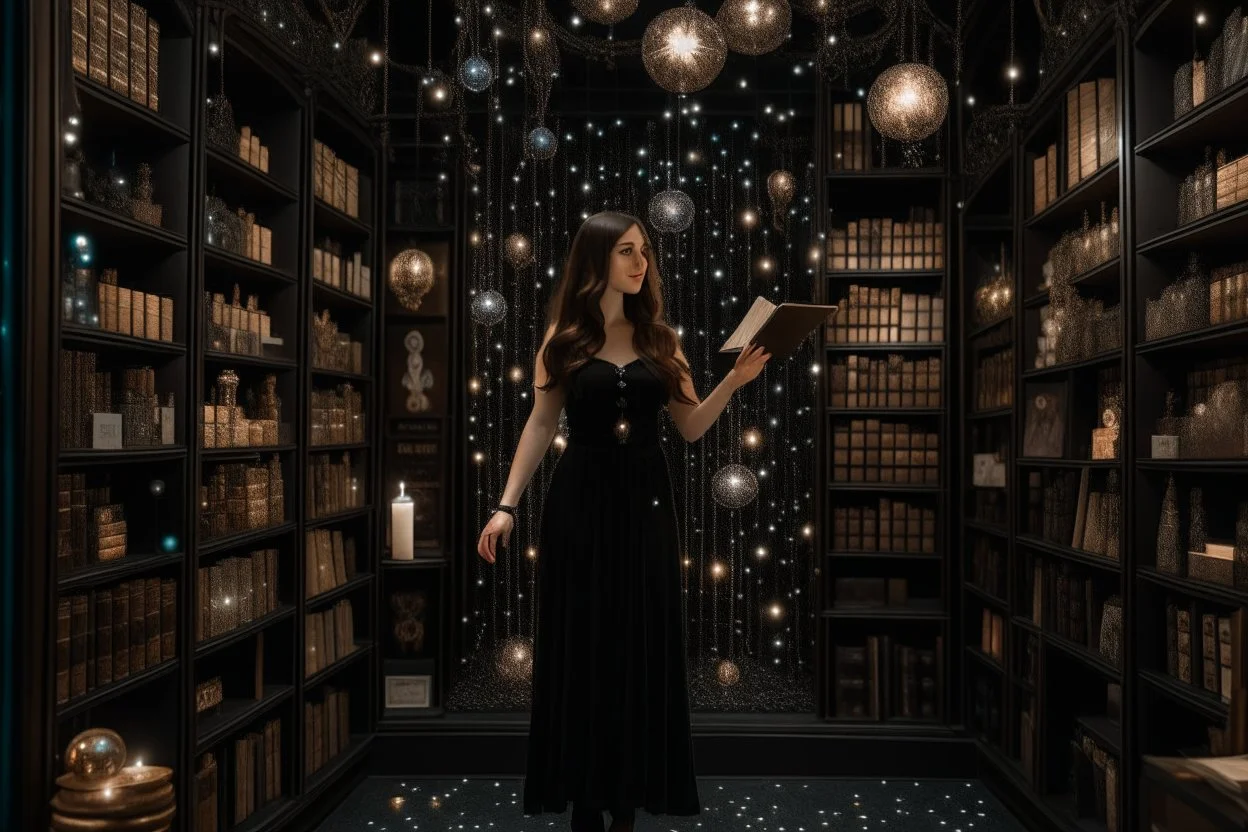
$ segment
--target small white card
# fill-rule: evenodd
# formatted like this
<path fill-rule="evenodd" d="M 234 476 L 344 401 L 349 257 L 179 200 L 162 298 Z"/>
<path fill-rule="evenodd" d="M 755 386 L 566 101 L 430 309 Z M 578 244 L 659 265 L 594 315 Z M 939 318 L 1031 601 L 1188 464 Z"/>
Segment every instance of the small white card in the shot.
<path fill-rule="evenodd" d="M 385 708 L 430 708 L 430 696 L 432 677 L 428 675 L 407 675 L 403 676 L 385 676 Z"/>
<path fill-rule="evenodd" d="M 93 413 L 93 431 L 92 448 L 100 450 L 119 450 L 123 448 L 122 441 L 123 430 L 122 423 L 122 415 L 118 413 Z"/>
<path fill-rule="evenodd" d="M 1151 435 L 1151 457 L 1154 459 L 1177 459 L 1179 455 L 1179 437 L 1172 435 Z"/>

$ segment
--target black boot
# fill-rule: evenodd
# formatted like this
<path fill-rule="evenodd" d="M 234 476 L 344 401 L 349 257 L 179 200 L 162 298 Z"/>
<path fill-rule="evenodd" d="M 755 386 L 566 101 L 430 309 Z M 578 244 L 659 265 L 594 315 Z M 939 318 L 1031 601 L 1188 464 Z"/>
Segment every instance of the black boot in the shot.
<path fill-rule="evenodd" d="M 571 816 L 571 832 L 605 832 L 602 810 L 584 807 L 574 804 Z"/>
<path fill-rule="evenodd" d="M 621 809 L 611 810 L 612 821 L 610 825 L 609 832 L 633 832 L 635 817 L 635 809 L 631 808 Z"/>

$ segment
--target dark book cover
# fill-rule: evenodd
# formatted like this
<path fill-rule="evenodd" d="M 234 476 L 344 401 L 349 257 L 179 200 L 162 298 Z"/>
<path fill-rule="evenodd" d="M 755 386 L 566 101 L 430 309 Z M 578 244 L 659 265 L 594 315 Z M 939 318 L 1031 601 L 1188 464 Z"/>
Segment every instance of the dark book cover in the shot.
<path fill-rule="evenodd" d="M 112 627 L 113 677 L 115 681 L 128 677 L 130 670 L 129 656 L 130 652 L 130 586 L 127 581 L 113 588 L 113 598 Z"/>
<path fill-rule="evenodd" d="M 90 640 L 88 599 L 87 595 L 73 595 L 71 599 L 71 653 L 70 676 L 70 694 L 71 698 L 83 695 L 87 692 L 87 663 L 91 645 Z"/>
<path fill-rule="evenodd" d="M 113 682 L 112 641 L 112 609 L 113 601 L 111 589 L 98 590 L 94 596 L 95 616 L 95 665 L 96 685 L 104 685 Z"/>
<path fill-rule="evenodd" d="M 70 697 L 71 645 L 72 623 L 72 600 L 69 596 L 58 599 L 57 615 L 56 662 L 56 704 L 62 704 L 68 701 Z"/>
<path fill-rule="evenodd" d="M 167 661 L 176 657 L 177 629 L 177 609 L 176 600 L 177 590 L 175 578 L 162 579 L 160 584 L 161 600 L 161 624 L 160 628 L 161 646 L 161 661 Z"/>
<path fill-rule="evenodd" d="M 155 667 L 161 663 L 161 583 L 160 578 L 152 577 L 145 580 L 145 631 L 146 667 Z"/>
<path fill-rule="evenodd" d="M 135 579 L 129 583 L 130 589 L 130 622 L 129 626 L 130 636 L 130 669 L 132 673 L 144 670 L 146 666 L 147 642 L 146 638 L 145 583 L 144 579 Z"/>

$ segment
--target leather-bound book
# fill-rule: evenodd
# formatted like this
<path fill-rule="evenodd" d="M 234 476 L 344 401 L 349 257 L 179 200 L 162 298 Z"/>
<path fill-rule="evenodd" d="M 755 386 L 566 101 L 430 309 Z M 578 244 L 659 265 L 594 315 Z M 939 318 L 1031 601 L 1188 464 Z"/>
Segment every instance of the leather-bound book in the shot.
<path fill-rule="evenodd" d="M 1115 78 L 1103 78 L 1097 80 L 1097 102 L 1098 166 L 1103 166 L 1118 158 L 1118 133 L 1115 86 Z"/>
<path fill-rule="evenodd" d="M 146 642 L 145 583 L 143 579 L 135 579 L 129 583 L 130 591 L 130 621 L 129 625 L 130 645 L 129 657 L 130 661 L 130 669 L 132 673 L 144 670 L 146 666 Z"/>
<path fill-rule="evenodd" d="M 113 682 L 112 641 L 112 611 L 113 601 L 111 589 L 107 588 L 95 592 L 93 600 L 94 607 L 95 659 L 95 674 L 97 687 Z"/>
<path fill-rule="evenodd" d="M 128 97 L 129 93 L 129 48 L 130 26 L 129 19 L 130 5 L 129 0 L 109 0 L 110 33 L 109 42 L 109 73 L 110 85 L 113 91 Z"/>
<path fill-rule="evenodd" d="M 67 702 L 70 697 L 71 647 L 72 633 L 72 597 L 60 597 L 57 604 L 56 670 L 55 680 L 56 688 L 56 701 L 58 705 Z"/>
<path fill-rule="evenodd" d="M 160 577 L 146 578 L 145 585 L 145 619 L 146 667 L 154 667 L 161 663 L 161 606 L 162 602 Z"/>
<path fill-rule="evenodd" d="M 130 672 L 130 637 L 129 633 L 130 617 L 130 584 L 126 582 L 113 587 L 112 599 L 113 609 L 111 618 L 112 628 L 112 664 L 114 681 L 126 678 Z"/>
<path fill-rule="evenodd" d="M 177 632 L 177 588 L 175 578 L 162 579 L 160 584 L 161 602 L 161 622 L 160 627 L 161 649 L 161 660 L 166 661 L 176 658 Z"/>
<path fill-rule="evenodd" d="M 159 61 L 159 47 L 160 31 L 158 22 L 149 15 L 147 29 L 147 94 L 148 98 L 147 105 L 153 111 L 159 111 L 159 75 L 158 71 Z"/>
<path fill-rule="evenodd" d="M 109 0 L 88 0 L 89 27 L 88 44 L 89 51 L 88 60 L 88 74 L 93 81 L 105 85 L 109 84 L 109 45 L 111 21 L 109 7 Z"/>
<path fill-rule="evenodd" d="M 89 630 L 89 611 L 88 596 L 80 594 L 71 596 L 71 628 L 70 693 L 71 698 L 83 695 L 87 692 L 87 661 L 92 645 Z"/>
<path fill-rule="evenodd" d="M 136 4 L 130 4 L 129 66 L 129 96 L 135 102 L 143 106 L 147 106 L 147 24 L 148 18 L 146 10 Z"/>
<path fill-rule="evenodd" d="M 1067 190 L 1071 189 L 1079 182 L 1081 174 L 1080 151 L 1080 106 L 1079 87 L 1070 88 L 1066 95 L 1066 186 Z"/>
<path fill-rule="evenodd" d="M 71 41 L 72 67 L 75 73 L 86 75 L 88 71 L 89 39 L 89 29 L 88 4 L 87 0 L 71 0 Z"/>

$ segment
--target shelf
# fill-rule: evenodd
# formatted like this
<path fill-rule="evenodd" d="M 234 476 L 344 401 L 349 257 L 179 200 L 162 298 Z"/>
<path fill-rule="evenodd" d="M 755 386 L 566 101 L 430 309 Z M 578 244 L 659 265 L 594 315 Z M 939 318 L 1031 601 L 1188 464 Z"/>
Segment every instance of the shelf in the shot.
<path fill-rule="evenodd" d="M 1069 362 L 1048 367 L 1025 370 L 1022 373 L 1022 379 L 1029 380 L 1060 375 L 1072 371 L 1095 367 L 1121 359 L 1123 352 L 1121 348 L 1116 348 L 1090 358 L 1075 362 Z"/>
<path fill-rule="evenodd" d="M 1229 707 L 1220 697 L 1193 685 L 1172 677 L 1167 674 L 1150 670 L 1139 670 L 1140 677 L 1157 691 L 1173 701 L 1187 706 L 1209 718 L 1218 721 L 1223 721 L 1227 718 Z"/>
<path fill-rule="evenodd" d="M 1121 724 L 1103 715 L 1093 715 L 1089 716 L 1076 716 L 1076 723 L 1108 750 L 1120 755 L 1122 734 Z"/>
<path fill-rule="evenodd" d="M 348 380 L 367 383 L 373 380 L 372 376 L 365 374 L 314 367 L 310 370 L 314 376 L 319 376 L 327 378 Z"/>
<path fill-rule="evenodd" d="M 325 202 L 319 198 L 314 198 L 314 218 L 316 229 L 313 236 L 318 239 L 327 232 L 345 233 L 356 239 L 370 237 L 372 233 L 372 228 L 360 220 L 352 217 Z"/>
<path fill-rule="evenodd" d="M 370 585 L 374 574 L 366 572 L 358 574 L 341 585 L 325 591 L 305 600 L 305 609 L 310 610 L 321 606 L 349 594 L 359 588 Z"/>
<path fill-rule="evenodd" d="M 217 712 L 203 718 L 197 718 L 196 742 L 196 754 L 200 753 L 246 726 L 262 714 L 274 708 L 292 696 L 295 688 L 290 685 L 265 685 L 262 698 L 258 700 L 238 699 L 226 698 L 219 704 Z"/>
<path fill-rule="evenodd" d="M 934 485 L 858 482 L 833 482 L 829 484 L 829 491 L 883 491 L 913 493 L 940 493 L 942 490 L 940 486 Z"/>
<path fill-rule="evenodd" d="M 57 707 L 57 720 L 62 721 L 86 712 L 152 681 L 172 675 L 178 670 L 180 663 L 176 657 L 155 666 L 131 673 L 124 679 L 107 684 Z"/>
<path fill-rule="evenodd" d="M 1049 794 L 1042 798 L 1060 818 L 1064 821 L 1063 825 L 1070 832 L 1106 832 L 1107 828 L 1105 824 L 1087 817 L 1079 817 L 1075 798 L 1068 794 Z"/>
<path fill-rule="evenodd" d="M 966 419 L 970 421 L 986 420 L 1013 415 L 1013 406 L 1006 406 L 987 410 L 974 412 L 967 414 Z"/>
<path fill-rule="evenodd" d="M 270 538 L 280 536 L 294 530 L 297 525 L 293 520 L 283 524 L 207 540 L 200 544 L 197 552 L 201 556 L 233 548 L 250 545 L 264 541 Z"/>
<path fill-rule="evenodd" d="M 1072 547 L 1054 543 L 1026 535 L 1020 535 L 1016 538 L 1018 543 L 1032 549 L 1086 565 L 1119 573 L 1123 570 L 1120 561 L 1080 550 Z"/>
<path fill-rule="evenodd" d="M 1136 346 L 1136 355 L 1149 355 L 1162 352 L 1220 352 L 1229 348 L 1239 347 L 1248 344 L 1248 319 L 1243 319 L 1199 329 L 1142 342 Z"/>
<path fill-rule="evenodd" d="M 216 637 L 197 643 L 194 649 L 195 658 L 198 659 L 241 641 L 245 640 L 275 624 L 295 616 L 296 608 L 291 604 L 282 604 L 275 610 L 248 623 Z"/>
<path fill-rule="evenodd" d="M 303 685 L 304 693 L 323 683 L 330 677 L 365 657 L 371 652 L 372 644 L 367 641 L 357 641 L 353 651 L 328 666 L 305 678 Z"/>
<path fill-rule="evenodd" d="M 963 583 L 965 590 L 978 598 L 985 603 L 998 608 L 1000 610 L 1008 613 L 1010 604 L 1007 601 L 992 594 L 979 587 L 971 582 L 967 581 Z"/>
<path fill-rule="evenodd" d="M 943 342 L 924 342 L 920 343 L 870 343 L 848 344 L 825 344 L 826 352 L 843 353 L 876 352 L 928 352 L 939 351 L 947 345 Z"/>
<path fill-rule="evenodd" d="M 1234 607 L 1248 606 L 1248 591 L 1162 572 L 1154 568 L 1141 566 L 1136 570 L 1139 577 L 1156 585 L 1194 597 L 1218 604 Z"/>
<path fill-rule="evenodd" d="M 370 442 L 357 442 L 353 443 L 312 444 L 308 445 L 308 449 L 309 453 L 321 452 L 350 451 L 365 450 L 371 447 Z"/>
<path fill-rule="evenodd" d="M 389 235 L 430 234 L 455 234 L 457 229 L 454 225 L 430 223 L 391 223 L 386 226 Z"/>
<path fill-rule="evenodd" d="M 1068 190 L 1038 213 L 1024 221 L 1024 228 L 1041 228 L 1050 229 L 1056 226 L 1071 231 L 1077 225 L 1084 210 L 1094 214 L 1098 213 L 1100 201 L 1105 201 L 1111 209 L 1118 204 L 1119 162 L 1114 160 Z"/>
<path fill-rule="evenodd" d="M 378 721 L 379 731 L 393 730 L 400 731 L 413 725 L 419 725 L 430 719 L 443 717 L 446 713 L 444 708 L 438 705 L 426 708 L 394 709 L 383 709 L 383 714 Z"/>
<path fill-rule="evenodd" d="M 372 512 L 371 504 L 362 507 L 354 508 L 349 510 L 311 519 L 305 520 L 305 529 L 313 529 L 366 516 Z"/>
<path fill-rule="evenodd" d="M 984 665 L 1000 673 L 1004 673 L 1004 669 L 1000 662 L 979 648 L 971 645 L 966 645 L 966 653 L 977 660 Z"/>
<path fill-rule="evenodd" d="M 387 558 L 382 560 L 382 567 L 388 569 L 396 569 L 400 570 L 411 569 L 439 568 L 449 565 L 449 558 L 443 557 L 416 557 L 410 560 L 399 560 Z"/>
<path fill-rule="evenodd" d="M 299 446 L 292 444 L 278 446 L 226 448 L 205 448 L 200 451 L 201 457 L 205 462 L 217 463 L 218 462 L 243 460 L 276 454 L 288 453 L 297 450 Z"/>
<path fill-rule="evenodd" d="M 62 451 L 58 457 L 59 467 L 83 467 L 104 465 L 108 466 L 128 464 L 149 464 L 158 462 L 178 460 L 185 458 L 187 453 L 186 447 L 181 445 L 133 448 L 124 448 L 120 450 L 101 450 L 91 449 Z"/>
<path fill-rule="evenodd" d="M 1122 678 L 1119 670 L 1107 662 L 1089 648 L 1045 630 L 1043 634 L 1045 642 L 1076 659 L 1091 669 L 1105 676 L 1111 681 L 1118 681 Z"/>
<path fill-rule="evenodd" d="M 940 562 L 942 555 L 937 552 L 926 553 L 906 552 L 890 552 L 859 550 L 834 550 L 826 553 L 826 557 L 841 559 L 921 560 Z"/>
<path fill-rule="evenodd" d="M 1017 467 L 1048 468 L 1076 468 L 1107 469 L 1120 467 L 1122 464 L 1121 460 L 1071 460 L 1060 458 L 1034 458 L 1022 457 L 1016 460 Z"/>
<path fill-rule="evenodd" d="M 1044 635 L 1039 625 L 1030 619 L 1019 615 L 1014 615 L 1011 619 L 1013 624 L 1043 639 Z"/>
<path fill-rule="evenodd" d="M 1136 145 L 1136 154 L 1164 158 L 1178 151 L 1201 151 L 1207 146 L 1222 141 L 1242 128 L 1243 116 L 1248 103 L 1248 78 L 1239 81 Z"/>
<path fill-rule="evenodd" d="M 1071 279 L 1070 284 L 1075 287 L 1088 288 L 1097 292 L 1104 292 L 1109 289 L 1118 289 L 1120 269 L 1122 260 L 1121 256 L 1116 256 Z M 1050 293 L 1048 289 L 1041 289 L 1036 293 L 1024 299 L 1023 304 L 1025 308 L 1035 308 L 1045 306 L 1049 301 Z"/>
<path fill-rule="evenodd" d="M 368 750 L 372 735 L 353 735 L 348 745 L 313 774 L 307 776 L 304 791 L 304 800 L 311 800 L 315 798 L 315 793 L 324 787 L 328 783 L 334 780 L 344 771 L 360 760 Z"/>
<path fill-rule="evenodd" d="M 1240 474 L 1248 474 L 1248 458 L 1242 459 L 1147 459 L 1137 459 L 1136 466 L 1143 470 L 1152 470 L 1170 472 Z"/>
<path fill-rule="evenodd" d="M 255 279 L 280 286 L 297 284 L 297 280 L 295 276 L 283 270 L 206 243 L 203 247 L 205 271 L 205 275 L 222 274 L 233 280 L 243 277 Z"/>
<path fill-rule="evenodd" d="M 945 269 L 921 269 L 917 270 L 883 269 L 856 269 L 854 270 L 833 270 L 825 271 L 825 278 L 846 281 L 861 279 L 894 279 L 898 280 L 919 279 L 936 279 L 945 277 Z"/>
<path fill-rule="evenodd" d="M 366 311 L 371 311 L 374 307 L 373 301 L 334 287 L 314 279 L 311 283 L 314 295 L 319 301 L 316 306 L 326 305 Z"/>
<path fill-rule="evenodd" d="M 1013 320 L 1013 315 L 1011 314 L 991 323 L 980 325 L 972 329 L 965 335 L 968 342 L 972 341 L 994 331 Z M 1010 345 L 1007 343 L 1002 343 L 1002 347 Z"/>
<path fill-rule="evenodd" d="M 163 249 L 168 252 L 186 249 L 187 241 L 184 235 L 159 227 L 140 222 L 124 215 L 112 212 L 80 199 L 62 195 L 61 200 L 62 215 L 61 228 L 67 235 L 86 232 L 109 239 L 125 246 L 140 249 Z"/>
<path fill-rule="evenodd" d="M 833 417 L 856 416 L 888 416 L 892 417 L 937 416 L 943 415 L 945 411 L 940 408 L 841 408 L 834 406 L 828 406 L 828 415 Z"/>
<path fill-rule="evenodd" d="M 280 183 L 268 173 L 244 161 L 235 154 L 231 154 L 210 145 L 206 148 L 208 172 L 221 175 L 246 191 L 248 195 L 273 202 L 294 202 L 298 200 L 298 194 Z M 209 184 L 209 193 L 213 190 Z"/>
<path fill-rule="evenodd" d="M 894 168 L 890 167 L 861 170 L 845 170 L 828 172 L 826 176 L 828 180 L 877 180 L 886 179 L 907 181 L 908 180 L 939 180 L 945 178 L 947 172 L 942 168 Z"/>
<path fill-rule="evenodd" d="M 296 360 L 284 358 L 257 356 L 219 352 L 209 350 L 205 350 L 204 355 L 205 362 L 222 365 L 240 365 L 251 366 L 279 371 L 293 370 L 298 366 Z"/>
<path fill-rule="evenodd" d="M 822 611 L 822 618 L 873 619 L 932 620 L 940 620 L 947 617 L 945 612 L 939 605 L 939 601 L 928 605 L 913 604 L 905 607 L 891 607 L 834 608 Z"/>
<path fill-rule="evenodd" d="M 1140 244 L 1136 249 L 1139 254 L 1157 254 L 1180 253 L 1214 244 L 1233 246 L 1240 243 L 1248 234 L 1248 201 L 1241 202 Z"/>
<path fill-rule="evenodd" d="M 240 824 L 231 827 L 231 832 L 269 832 L 283 827 L 290 822 L 290 808 L 296 805 L 295 799 L 287 797 L 279 797 L 258 809 Z"/>
<path fill-rule="evenodd" d="M 967 519 L 963 524 L 968 528 L 983 533 L 993 535 L 1004 539 L 1008 539 L 1009 535 L 1007 528 L 993 524 Z"/>
<path fill-rule="evenodd" d="M 133 575 L 153 571 L 180 563 L 186 555 L 182 552 L 156 554 L 130 555 L 117 560 L 100 563 L 74 570 L 64 577 L 58 578 L 57 587 L 59 592 L 64 593 L 123 580 Z"/>
<path fill-rule="evenodd" d="M 167 359 L 187 354 L 186 345 L 175 342 L 169 342 L 136 337 L 100 329 L 72 324 L 63 323 L 61 327 L 62 340 L 69 344 L 81 345 L 99 349 L 112 349 L 135 355 L 152 356 L 161 356 Z"/>
<path fill-rule="evenodd" d="M 154 135 L 165 144 L 171 146 L 188 143 L 191 138 L 186 131 L 163 117 L 156 111 L 74 72 L 74 85 L 78 92 L 85 129 L 88 133 L 97 126 L 97 118 L 122 132 L 128 133 L 132 131 Z"/>

